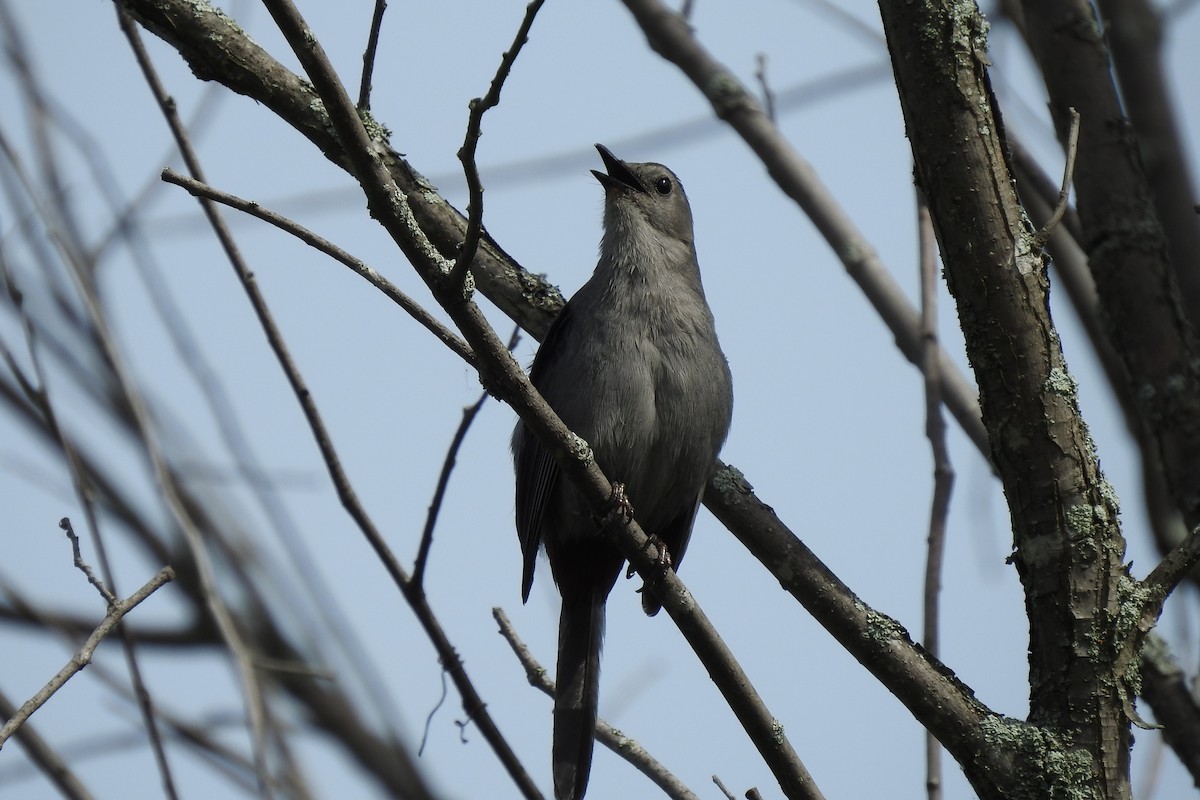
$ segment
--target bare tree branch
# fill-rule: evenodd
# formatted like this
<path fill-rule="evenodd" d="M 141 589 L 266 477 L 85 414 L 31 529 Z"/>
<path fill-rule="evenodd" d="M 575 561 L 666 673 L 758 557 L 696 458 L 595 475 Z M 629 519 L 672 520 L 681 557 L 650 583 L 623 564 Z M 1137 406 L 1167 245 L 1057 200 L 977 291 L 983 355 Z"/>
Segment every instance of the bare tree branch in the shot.
<path fill-rule="evenodd" d="M 367 111 L 370 107 L 370 98 L 376 53 L 378 46 L 383 17 L 387 7 L 387 0 L 375 0 L 375 4 L 367 44 L 363 56 L 363 69 L 360 84 L 359 98 L 357 105 L 360 110 Z"/>
<path fill-rule="evenodd" d="M 957 761 L 978 760 L 981 768 L 1004 773 L 1011 755 L 986 744 L 989 729 L 995 726 L 999 730 L 1010 724 L 983 705 L 952 672 L 917 646 L 898 622 L 870 607 L 824 565 L 799 538 L 778 519 L 771 508 L 754 495 L 753 489 L 736 468 L 722 463 L 705 492 L 705 503 L 798 602 L 857 660 L 875 676 L 927 729 L 932 730 Z"/>
<path fill-rule="evenodd" d="M 476 402 L 463 409 L 462 419 L 447 451 L 432 501 L 429 507 L 426 522 L 423 530 L 414 564 L 411 581 L 417 588 L 422 588 L 424 576 L 437 519 L 449 481 L 450 475 L 455 465 L 458 451 L 468 430 L 489 395 L 484 391 Z"/>
<path fill-rule="evenodd" d="M 170 567 L 164 567 L 158 574 L 126 599 L 112 605 L 108 613 L 81 647 L 61 670 L 40 690 L 10 716 L 4 726 L 0 728 L 0 748 L 24 723 L 32 714 L 49 700 L 67 681 L 91 662 L 95 650 L 103 639 L 116 627 L 123 617 L 160 587 L 174 578 L 174 570 Z"/>
<path fill-rule="evenodd" d="M 475 158 L 476 151 L 481 132 L 482 119 L 486 111 L 498 105 L 502 89 L 528 36 L 534 20 L 545 0 L 533 0 L 527 6 L 525 15 L 510 47 L 503 55 L 501 62 L 486 94 L 481 98 L 474 98 L 469 105 L 469 119 L 463 144 L 457 154 L 463 165 L 469 192 L 468 211 L 468 223 L 461 248 L 456 256 L 450 279 L 452 284 L 460 287 L 464 286 L 468 270 L 477 253 L 482 227 L 483 203 L 483 188 Z"/>
<path fill-rule="evenodd" d="M 1109 54 L 1089 0 L 1027 0 L 1023 3 L 1026 34 L 1049 91 L 1051 111 L 1060 139 L 1066 141 L 1070 125 L 1068 108 L 1076 108 L 1081 116 L 1078 166 L 1075 182 L 1086 250 L 1097 287 L 1107 334 L 1125 366 L 1144 422 L 1157 440 L 1167 481 L 1189 527 L 1200 524 L 1200 492 L 1194 478 L 1200 471 L 1200 344 L 1184 309 L 1170 261 L 1170 249 L 1157 215 L 1129 123 L 1124 117 L 1109 67 Z"/>
<path fill-rule="evenodd" d="M 453 438 L 445 458 L 433 499 L 429 508 L 426 522 L 418 548 L 411 581 L 418 587 L 422 587 L 425 569 L 437 520 L 451 473 L 455 465 L 457 454 L 469 428 L 488 397 L 486 390 L 473 405 L 464 408 L 462 420 Z M 520 326 L 514 328 L 507 345 L 510 352 L 515 348 L 520 339 Z"/>
<path fill-rule="evenodd" d="M 1163 558 L 1140 583 L 1147 595 L 1142 610 L 1142 625 L 1143 633 L 1149 632 L 1161 613 L 1163 604 L 1172 591 L 1182 580 L 1200 561 L 1200 526 L 1196 526 L 1190 534 Z"/>
<path fill-rule="evenodd" d="M 65 517 L 60 521 L 59 526 L 65 533 L 71 544 L 74 566 L 82 572 L 88 581 L 98 592 L 110 607 L 116 604 L 118 600 L 115 596 L 94 573 L 90 566 L 85 562 L 82 556 L 78 537 L 75 533 L 69 519 Z"/>
<path fill-rule="evenodd" d="M 162 174 L 163 181 L 182 187 L 195 197 L 209 199 L 259 218 L 292 235 L 345 265 L 389 298 L 467 363 L 473 365 L 474 357 L 469 346 L 393 283 L 376 270 L 332 243 L 293 221 L 267 209 L 253 201 L 243 199 L 167 168 Z"/>
<path fill-rule="evenodd" d="M 937 246 L 931 215 L 922 195 L 918 190 L 918 215 L 919 265 L 921 294 L 922 328 L 925 341 L 925 355 L 922 365 L 925 395 L 925 427 L 932 451 L 934 484 L 930 514 L 923 596 L 923 647 L 935 658 L 940 656 L 939 603 L 945 547 L 947 521 L 955 477 L 946 440 L 946 426 L 943 418 L 937 356 Z M 940 800 L 942 793 L 941 749 L 933 733 L 926 731 L 926 793 L 928 800 Z"/>
<path fill-rule="evenodd" d="M 1040 249 L 1043 248 L 1055 229 L 1061 221 L 1069 208 L 1070 187 L 1078 149 L 1079 123 L 1079 113 L 1073 108 L 1069 108 L 1070 118 L 1070 127 L 1067 138 L 1066 155 L 1066 163 L 1064 169 L 1062 182 L 1057 201 L 1049 218 L 1033 237 L 1033 244 Z"/>
<path fill-rule="evenodd" d="M 1179 285 L 1181 297 L 1193 327 L 1200 325 L 1200 220 L 1188 210 L 1197 197 L 1192 180 L 1193 173 L 1181 135 L 1169 81 L 1163 69 L 1164 18 L 1169 19 L 1172 11 L 1145 0 L 1100 0 L 1099 7 L 1105 22 L 1104 31 L 1121 91 L 1122 104 L 1137 135 L 1138 150 L 1150 193 L 1163 228 L 1170 254 L 1170 263 Z"/>
<path fill-rule="evenodd" d="M 1200 706 L 1188 678 L 1171 654 L 1161 637 L 1152 632 L 1147 637 L 1140 664 L 1143 680 L 1143 695 L 1154 711 L 1156 721 L 1162 726 L 1164 738 L 1183 763 L 1196 785 L 1200 786 Z"/>

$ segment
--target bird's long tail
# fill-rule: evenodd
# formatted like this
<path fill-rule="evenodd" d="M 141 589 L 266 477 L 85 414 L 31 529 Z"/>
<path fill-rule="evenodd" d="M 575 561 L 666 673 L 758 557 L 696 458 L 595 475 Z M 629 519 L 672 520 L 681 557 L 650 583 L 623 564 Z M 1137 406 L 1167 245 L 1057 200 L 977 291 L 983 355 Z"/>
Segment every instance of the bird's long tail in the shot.
<path fill-rule="evenodd" d="M 552 763 L 556 800 L 581 800 L 586 790 L 591 766 L 598 702 L 600 653 L 605 621 L 605 594 L 592 587 L 579 592 L 564 592 L 560 618 L 556 688 L 553 717 Z"/>

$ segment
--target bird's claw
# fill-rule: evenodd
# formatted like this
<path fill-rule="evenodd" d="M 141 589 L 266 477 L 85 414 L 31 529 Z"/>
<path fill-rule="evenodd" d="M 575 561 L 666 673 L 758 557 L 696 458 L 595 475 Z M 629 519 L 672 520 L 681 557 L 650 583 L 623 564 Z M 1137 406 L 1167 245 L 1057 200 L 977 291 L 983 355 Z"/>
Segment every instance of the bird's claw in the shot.
<path fill-rule="evenodd" d="M 656 534 L 649 534 L 641 549 L 643 552 L 652 547 L 655 548 L 657 554 L 656 565 L 661 573 L 665 573 L 668 568 L 672 567 L 672 559 L 669 551 L 662 539 Z M 635 572 L 635 568 L 630 564 L 627 571 L 626 579 L 632 577 Z"/>
<path fill-rule="evenodd" d="M 609 502 L 610 506 L 606 521 L 614 521 L 619 517 L 626 521 L 633 519 L 634 509 L 626 493 L 625 484 L 618 482 L 613 482 Z"/>

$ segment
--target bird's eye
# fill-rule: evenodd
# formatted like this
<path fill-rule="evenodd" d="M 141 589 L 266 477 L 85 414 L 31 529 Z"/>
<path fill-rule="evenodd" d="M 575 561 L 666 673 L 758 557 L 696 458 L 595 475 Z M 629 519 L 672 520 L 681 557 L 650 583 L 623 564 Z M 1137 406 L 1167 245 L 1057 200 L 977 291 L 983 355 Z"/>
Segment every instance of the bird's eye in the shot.
<path fill-rule="evenodd" d="M 671 180 L 667 177 L 664 176 L 657 179 L 654 184 L 657 192 L 661 195 L 666 195 L 670 194 L 672 187 Z"/>

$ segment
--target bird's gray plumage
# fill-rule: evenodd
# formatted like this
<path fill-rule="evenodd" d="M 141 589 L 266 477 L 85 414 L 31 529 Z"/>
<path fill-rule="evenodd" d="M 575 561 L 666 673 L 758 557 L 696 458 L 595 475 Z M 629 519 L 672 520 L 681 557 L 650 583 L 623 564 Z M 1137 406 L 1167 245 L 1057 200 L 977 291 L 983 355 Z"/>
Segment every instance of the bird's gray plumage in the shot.
<path fill-rule="evenodd" d="M 608 174 L 592 171 L 605 189 L 604 231 L 597 268 L 555 320 L 534 361 L 530 379 L 568 427 L 588 442 L 601 469 L 611 481 L 621 483 L 643 531 L 662 540 L 677 568 L 684 554 L 703 489 L 729 427 L 732 409 L 731 379 L 700 281 L 689 202 L 675 174 L 658 163 L 625 163 L 597 144 Z M 516 523 L 523 554 L 522 599 L 528 600 L 539 544 L 546 548 L 552 573 L 562 597 L 552 759 L 557 800 L 580 800 L 586 790 L 593 744 L 605 602 L 622 568 L 623 556 L 603 538 L 599 521 L 526 427 L 519 422 L 512 436 L 516 474 Z M 643 588 L 643 606 L 650 615 L 662 606 L 649 586 Z"/>

